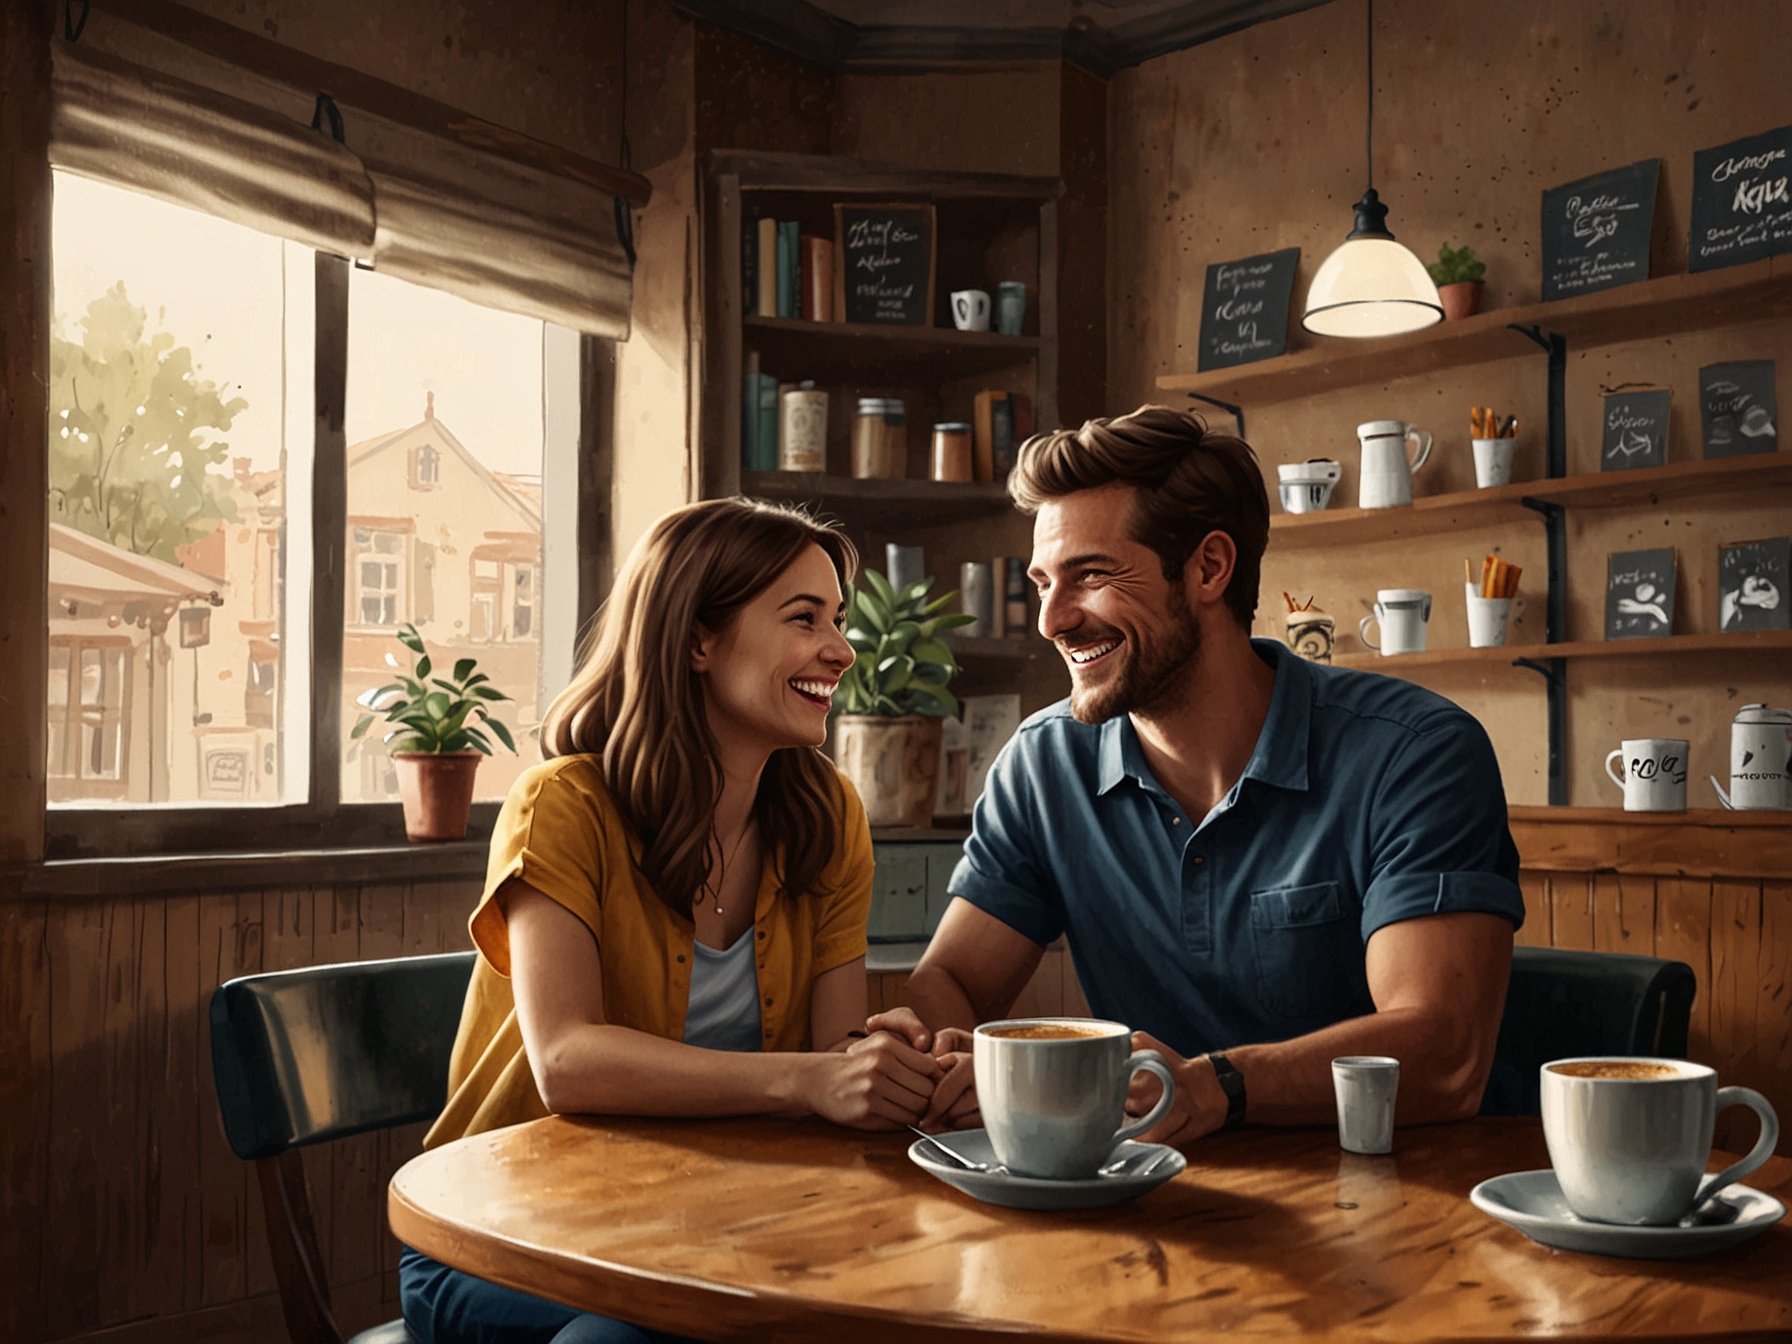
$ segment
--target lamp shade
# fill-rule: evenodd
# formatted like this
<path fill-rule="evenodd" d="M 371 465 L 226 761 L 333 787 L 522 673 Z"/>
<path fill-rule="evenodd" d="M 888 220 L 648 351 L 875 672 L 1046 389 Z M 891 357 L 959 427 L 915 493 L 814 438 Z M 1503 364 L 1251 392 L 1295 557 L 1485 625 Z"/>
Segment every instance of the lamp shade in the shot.
<path fill-rule="evenodd" d="M 1302 326 L 1317 335 L 1360 338 L 1391 336 L 1421 329 L 1442 320 L 1443 311 L 1438 292 L 1424 266 L 1410 250 L 1384 234 L 1380 236 L 1351 236 L 1323 262 L 1310 285 Z"/>

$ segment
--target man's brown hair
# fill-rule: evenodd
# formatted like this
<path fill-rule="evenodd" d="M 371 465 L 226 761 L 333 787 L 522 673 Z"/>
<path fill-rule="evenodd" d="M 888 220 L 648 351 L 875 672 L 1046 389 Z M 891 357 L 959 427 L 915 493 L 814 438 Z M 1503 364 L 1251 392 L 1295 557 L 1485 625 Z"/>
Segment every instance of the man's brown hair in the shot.
<path fill-rule="evenodd" d="M 1031 437 L 1021 448 L 1009 482 L 1009 493 L 1020 510 L 1034 514 L 1045 501 L 1119 482 L 1136 488 L 1130 536 L 1159 555 L 1165 579 L 1179 583 L 1191 553 L 1210 532 L 1221 531 L 1233 540 L 1238 558 L 1223 600 L 1247 633 L 1258 602 L 1261 562 L 1269 532 L 1269 506 L 1263 478 L 1250 445 L 1238 437 L 1213 433 L 1195 413 L 1149 404 L 1127 415 L 1088 420 L 1077 430 L 1063 429 Z"/>

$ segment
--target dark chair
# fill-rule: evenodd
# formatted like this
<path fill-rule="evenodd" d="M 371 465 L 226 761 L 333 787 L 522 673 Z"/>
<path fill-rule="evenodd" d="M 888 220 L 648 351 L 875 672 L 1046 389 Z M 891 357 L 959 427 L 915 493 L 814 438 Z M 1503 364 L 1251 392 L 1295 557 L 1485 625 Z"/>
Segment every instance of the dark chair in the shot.
<path fill-rule="evenodd" d="M 1517 946 L 1514 952 L 1507 997 L 1495 1054 L 1495 1073 L 1504 1077 L 1503 1090 L 1517 1089 L 1511 1095 L 1497 1098 L 1491 1081 L 1485 1113 L 1540 1114 L 1539 1066 L 1552 1059 L 1581 1055 L 1685 1057 L 1696 978 L 1691 967 L 1682 962 L 1640 956 Z"/>
<path fill-rule="evenodd" d="M 320 1255 L 299 1148 L 366 1132 L 435 1118 L 446 1101 L 449 1060 L 476 954 L 472 952 L 306 968 L 234 979 L 217 988 L 209 1005 L 214 1075 L 226 1135 L 234 1154 L 256 1166 L 285 1321 L 293 1344 L 344 1344 L 331 1304 L 327 1271 Z M 353 1344 L 415 1344 L 400 1320 L 354 1335 Z"/>

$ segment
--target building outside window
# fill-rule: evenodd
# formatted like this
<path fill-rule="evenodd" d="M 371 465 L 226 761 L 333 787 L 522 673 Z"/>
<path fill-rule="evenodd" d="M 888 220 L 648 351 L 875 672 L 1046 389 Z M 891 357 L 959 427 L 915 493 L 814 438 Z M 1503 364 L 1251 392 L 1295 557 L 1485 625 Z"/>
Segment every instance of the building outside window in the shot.
<path fill-rule="evenodd" d="M 403 568 L 406 538 L 404 532 L 356 526 L 352 531 L 353 561 L 356 589 L 353 605 L 360 625 L 395 627 L 408 619 L 403 602 Z"/>
<path fill-rule="evenodd" d="M 128 721 L 128 703 L 130 640 L 121 638 L 94 641 L 52 636 L 49 652 L 48 717 L 49 756 L 48 771 L 54 792 L 91 797 L 122 798 L 128 785 L 125 733 Z"/>

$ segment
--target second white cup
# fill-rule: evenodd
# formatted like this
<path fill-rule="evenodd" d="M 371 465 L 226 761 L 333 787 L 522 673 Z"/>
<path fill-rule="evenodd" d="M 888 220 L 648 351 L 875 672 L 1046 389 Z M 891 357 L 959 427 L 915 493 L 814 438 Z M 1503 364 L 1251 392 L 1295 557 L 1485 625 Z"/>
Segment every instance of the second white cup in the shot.
<path fill-rule="evenodd" d="M 1479 595 L 1475 584 L 1465 583 L 1469 640 L 1470 647 L 1498 647 L 1506 644 L 1510 614 L 1513 598 L 1487 598 Z"/>
<path fill-rule="evenodd" d="M 1624 790 L 1623 810 L 1646 812 L 1677 812 L 1686 810 L 1689 741 L 1676 739 L 1626 739 L 1606 757 L 1605 768 L 1608 777 Z M 1622 777 L 1613 768 L 1613 762 L 1621 760 L 1624 770 Z"/>
<path fill-rule="evenodd" d="M 1477 439 L 1472 441 L 1476 479 L 1479 489 L 1510 484 L 1516 440 L 1511 438 Z"/>
<path fill-rule="evenodd" d="M 1429 618 L 1432 610 L 1432 595 L 1424 590 L 1390 589 L 1378 591 L 1372 614 L 1359 621 L 1359 635 L 1365 645 L 1385 656 L 1425 651 Z M 1368 629 L 1371 622 L 1379 623 L 1382 638 L 1379 644 L 1369 638 Z"/>
<path fill-rule="evenodd" d="M 985 332 L 990 329 L 991 299 L 987 291 L 973 289 L 952 292 L 950 296 L 953 320 L 957 330 Z"/>
<path fill-rule="evenodd" d="M 1356 1056 L 1333 1059 L 1332 1065 L 1340 1144 L 1346 1151 L 1364 1154 L 1386 1154 L 1391 1152 L 1400 1065 L 1398 1059 L 1382 1056 Z"/>

